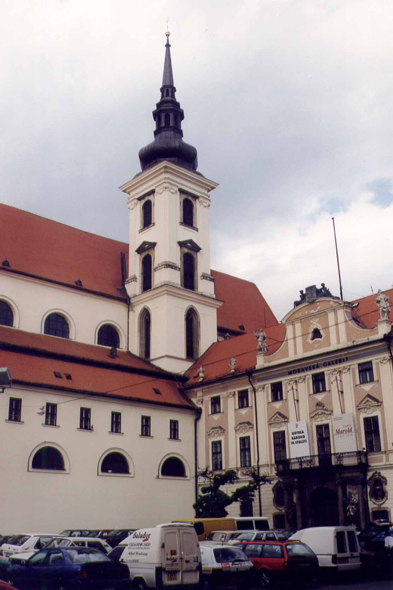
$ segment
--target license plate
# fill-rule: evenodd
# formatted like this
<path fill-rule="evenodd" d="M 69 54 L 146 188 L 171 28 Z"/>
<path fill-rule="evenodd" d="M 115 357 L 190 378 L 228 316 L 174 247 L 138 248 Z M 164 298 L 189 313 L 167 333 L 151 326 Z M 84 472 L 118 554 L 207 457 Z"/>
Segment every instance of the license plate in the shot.
<path fill-rule="evenodd" d="M 167 577 L 168 581 L 176 581 L 177 579 L 177 573 L 175 572 L 167 572 Z"/>
<path fill-rule="evenodd" d="M 309 567 L 312 565 L 308 563 L 303 563 L 298 565 L 300 566 L 298 567 Z"/>
<path fill-rule="evenodd" d="M 349 563 L 349 559 L 347 558 L 338 558 L 337 561 L 340 565 L 341 564 Z"/>

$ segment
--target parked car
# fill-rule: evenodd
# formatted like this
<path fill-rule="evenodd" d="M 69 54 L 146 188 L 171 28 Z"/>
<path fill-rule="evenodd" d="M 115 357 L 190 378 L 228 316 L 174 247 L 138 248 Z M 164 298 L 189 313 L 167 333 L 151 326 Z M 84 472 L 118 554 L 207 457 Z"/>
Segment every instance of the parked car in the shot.
<path fill-rule="evenodd" d="M 67 529 L 58 534 L 61 536 L 72 537 L 77 537 L 81 536 L 85 537 L 89 535 L 90 531 L 85 529 L 86 530 L 80 529 Z"/>
<path fill-rule="evenodd" d="M 326 527 L 312 527 L 303 529 L 298 531 L 291 536 L 289 540 L 299 540 L 305 543 L 314 551 L 318 558 L 319 566 L 325 574 L 335 575 L 351 571 L 361 570 L 360 549 L 355 527 L 353 526 L 328 526 Z"/>
<path fill-rule="evenodd" d="M 17 590 L 16 588 L 1 580 L 0 581 L 0 590 Z"/>
<path fill-rule="evenodd" d="M 218 545 L 213 542 L 206 541 L 200 544 L 201 557 L 202 561 L 202 573 L 201 577 L 202 587 L 213 588 L 216 586 L 226 586 L 237 585 L 241 589 L 251 588 L 254 578 L 254 574 L 253 565 L 240 547 L 225 545 Z"/>
<path fill-rule="evenodd" d="M 45 548 L 60 547 L 67 547 L 71 546 L 82 547 L 88 547 L 96 549 L 101 551 L 105 554 L 108 554 L 113 548 L 103 539 L 98 538 L 82 537 L 54 537 Z"/>
<path fill-rule="evenodd" d="M 9 539 L 7 543 L 3 543 L 0 550 L 0 553 L 3 557 L 8 558 L 13 554 L 20 553 L 35 552 L 45 547 L 45 545 L 51 541 L 54 535 L 42 533 L 21 533 L 23 534 L 15 535 Z"/>
<path fill-rule="evenodd" d="M 298 541 L 288 541 L 282 542 L 274 541 L 256 541 L 252 542 L 246 542 L 231 547 L 240 547 L 252 563 L 254 568 L 255 576 L 260 585 L 268 587 L 278 581 L 287 580 L 298 582 L 308 581 L 317 576 L 318 572 L 318 560 L 314 552 L 306 545 Z"/>
<path fill-rule="evenodd" d="M 51 590 L 60 589 L 75 590 L 85 588 L 91 588 L 103 590 L 110 588 L 114 590 L 127 590 L 131 588 L 128 568 L 120 563 L 114 563 L 100 551 L 88 548 L 70 547 L 46 549 L 38 552 L 23 563 L 9 566 L 7 576 L 8 580 L 12 585 L 16 585 L 19 590 L 40 590 L 44 588 Z"/>
<path fill-rule="evenodd" d="M 224 544 L 226 544 L 232 539 L 237 536 L 242 532 L 249 532 L 247 531 L 238 531 L 234 530 L 234 531 L 221 530 L 219 531 L 211 531 L 207 536 L 206 541 L 213 542 Z M 204 543 L 205 541 L 200 541 Z"/>
<path fill-rule="evenodd" d="M 113 548 L 117 546 L 119 544 L 136 530 L 137 529 L 116 529 L 109 532 L 105 539 L 108 544 Z"/>
<path fill-rule="evenodd" d="M 91 531 L 88 536 L 91 537 L 96 537 L 106 539 L 106 538 L 110 533 L 113 529 L 97 529 Z"/>
<path fill-rule="evenodd" d="M 151 528 L 138 530 L 134 532 L 118 547 L 113 551 L 117 551 L 123 548 L 119 561 L 128 565 L 132 583 L 134 589 L 157 588 L 181 588 L 185 589 L 189 587 L 196 588 L 200 580 L 201 559 L 197 536 L 193 525 L 174 523 L 168 523 Z"/>
<path fill-rule="evenodd" d="M 250 541 L 287 541 L 287 536 L 279 531 L 266 531 L 262 532 L 258 531 L 248 531 L 246 532 L 239 532 L 232 537 L 228 542 L 230 544 L 234 544 L 239 542 Z"/>

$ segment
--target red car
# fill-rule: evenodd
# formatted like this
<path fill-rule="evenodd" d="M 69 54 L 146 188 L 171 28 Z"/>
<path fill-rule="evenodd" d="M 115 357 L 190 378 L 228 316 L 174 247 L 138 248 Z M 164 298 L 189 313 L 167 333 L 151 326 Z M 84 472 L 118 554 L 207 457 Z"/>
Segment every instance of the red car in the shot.
<path fill-rule="evenodd" d="M 318 574 L 318 560 L 314 552 L 306 545 L 298 541 L 275 542 L 271 541 L 259 542 L 255 541 L 251 542 L 239 543 L 239 545 L 253 564 L 257 580 L 262 587 L 268 587 L 277 581 L 288 579 L 302 582 L 310 580 Z"/>
<path fill-rule="evenodd" d="M 16 588 L 1 580 L 0 581 L 0 590 L 17 590 Z"/>

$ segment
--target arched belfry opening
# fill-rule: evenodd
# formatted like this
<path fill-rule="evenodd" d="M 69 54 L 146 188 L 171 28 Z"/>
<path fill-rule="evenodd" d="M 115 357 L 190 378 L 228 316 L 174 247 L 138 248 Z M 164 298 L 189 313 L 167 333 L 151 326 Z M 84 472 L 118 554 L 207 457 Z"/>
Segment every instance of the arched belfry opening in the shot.
<path fill-rule="evenodd" d="M 199 354 L 199 320 L 198 315 L 195 309 L 191 308 L 186 312 L 185 320 L 186 350 L 186 358 L 190 360 L 194 360 L 198 358 Z"/>
<path fill-rule="evenodd" d="M 140 339 L 139 353 L 142 358 L 149 360 L 151 355 L 151 318 L 150 311 L 146 308 L 141 311 L 139 322 L 139 341 Z"/>

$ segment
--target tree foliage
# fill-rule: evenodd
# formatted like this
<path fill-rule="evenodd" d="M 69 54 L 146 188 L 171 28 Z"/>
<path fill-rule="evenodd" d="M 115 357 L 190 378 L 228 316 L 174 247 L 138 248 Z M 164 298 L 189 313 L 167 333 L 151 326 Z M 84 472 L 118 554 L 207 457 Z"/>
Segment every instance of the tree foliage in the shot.
<path fill-rule="evenodd" d="M 206 470 L 198 474 L 208 483 L 201 488 L 202 493 L 198 498 L 197 502 L 193 506 L 195 510 L 195 514 L 197 518 L 220 518 L 228 515 L 226 508 L 234 502 L 245 502 L 254 499 L 258 486 L 262 485 L 268 481 L 267 476 L 258 475 L 254 470 L 250 470 L 249 476 L 251 480 L 249 484 L 240 487 L 229 494 L 220 489 L 223 486 L 236 483 L 239 479 L 235 470 L 228 470 L 222 473 L 217 473 Z"/>

